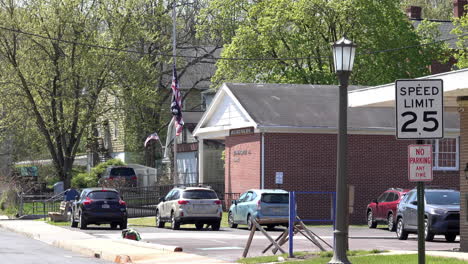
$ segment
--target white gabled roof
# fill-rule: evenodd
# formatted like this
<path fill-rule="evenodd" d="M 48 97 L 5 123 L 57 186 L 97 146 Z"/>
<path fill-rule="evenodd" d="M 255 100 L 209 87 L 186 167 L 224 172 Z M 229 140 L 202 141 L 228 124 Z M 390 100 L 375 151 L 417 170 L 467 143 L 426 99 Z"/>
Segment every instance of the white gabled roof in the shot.
<path fill-rule="evenodd" d="M 202 138 L 222 138 L 228 135 L 230 129 L 249 127 L 257 128 L 257 123 L 252 118 L 232 92 L 226 84 L 223 84 L 218 91 L 211 104 L 200 120 L 194 131 L 194 136 Z"/>
<path fill-rule="evenodd" d="M 358 107 L 362 106 L 371 107 L 375 106 L 380 107 L 393 107 L 395 104 L 395 83 L 390 83 L 388 84 L 355 90 L 349 92 L 348 95 L 350 107 Z M 464 69 L 455 71 L 421 77 L 416 79 L 442 79 L 444 88 L 444 105 L 446 109 L 452 110 L 457 108 L 456 98 L 457 96 L 468 95 L 468 69 Z"/>

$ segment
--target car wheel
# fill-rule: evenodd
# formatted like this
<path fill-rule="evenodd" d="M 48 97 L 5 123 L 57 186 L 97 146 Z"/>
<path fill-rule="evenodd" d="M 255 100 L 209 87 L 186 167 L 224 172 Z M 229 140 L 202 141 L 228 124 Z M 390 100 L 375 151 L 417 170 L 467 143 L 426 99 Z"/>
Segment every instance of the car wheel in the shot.
<path fill-rule="evenodd" d="M 230 211 L 228 215 L 228 224 L 230 228 L 237 228 L 238 225 L 235 223 L 234 222 L 233 215 L 231 211 Z"/>
<path fill-rule="evenodd" d="M 127 223 L 127 219 L 123 220 L 119 225 L 121 230 L 126 229 L 127 229 L 127 225 L 129 225 Z"/>
<path fill-rule="evenodd" d="M 118 224 L 116 223 L 111 223 L 110 225 L 111 229 L 117 229 Z"/>
<path fill-rule="evenodd" d="M 388 222 L 388 230 L 392 232 L 395 231 L 396 227 L 394 223 L 394 218 L 392 213 L 391 212 L 388 216 L 387 220 Z"/>
<path fill-rule="evenodd" d="M 434 237 L 435 234 L 429 230 L 430 227 L 428 219 L 425 219 L 424 224 L 425 230 L 424 228 L 425 241 L 431 241 L 435 238 Z"/>
<path fill-rule="evenodd" d="M 156 226 L 159 228 L 164 228 L 165 224 L 165 223 L 166 222 L 162 221 L 159 211 L 157 211 L 156 214 Z"/>
<path fill-rule="evenodd" d="M 74 212 L 72 211 L 70 218 L 70 224 L 72 228 L 74 228 L 78 227 L 78 222 L 75 221 L 74 216 Z"/>
<path fill-rule="evenodd" d="M 196 223 L 195 226 L 197 230 L 202 230 L 204 225 L 203 223 Z"/>
<path fill-rule="evenodd" d="M 220 229 L 221 222 L 219 221 L 220 222 L 213 223 L 211 226 L 212 230 L 215 231 L 219 231 Z"/>
<path fill-rule="evenodd" d="M 408 233 L 404 228 L 403 218 L 399 218 L 397 221 L 396 231 L 397 237 L 400 240 L 406 240 L 408 237 Z"/>
<path fill-rule="evenodd" d="M 457 234 L 445 234 L 445 237 L 446 241 L 450 242 L 454 242 L 456 238 Z"/>
<path fill-rule="evenodd" d="M 367 219 L 368 227 L 371 228 L 376 228 L 377 224 L 375 220 L 374 222 L 373 215 L 373 214 L 372 210 L 369 210 L 367 214 Z"/>
<path fill-rule="evenodd" d="M 171 212 L 171 227 L 173 230 L 177 230 L 180 229 L 180 222 L 175 219 L 175 215 L 174 212 Z"/>
<path fill-rule="evenodd" d="M 81 229 L 87 229 L 87 223 L 82 214 L 81 212 L 80 214 L 79 222 L 80 228 Z"/>

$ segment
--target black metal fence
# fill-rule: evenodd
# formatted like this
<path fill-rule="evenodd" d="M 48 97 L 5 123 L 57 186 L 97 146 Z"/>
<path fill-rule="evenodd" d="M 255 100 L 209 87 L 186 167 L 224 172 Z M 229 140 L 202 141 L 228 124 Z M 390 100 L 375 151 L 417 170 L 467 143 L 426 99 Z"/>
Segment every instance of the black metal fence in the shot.
<path fill-rule="evenodd" d="M 216 182 L 214 183 L 207 183 L 201 184 L 197 183 L 189 184 L 179 184 L 159 185 L 146 187 L 126 188 L 120 188 L 119 191 L 126 203 L 127 203 L 128 217 L 133 218 L 139 217 L 156 216 L 156 209 L 160 198 L 166 196 L 168 192 L 174 188 L 183 186 L 188 187 L 209 186 L 217 193 L 219 198 L 223 201 L 223 208 L 226 208 L 226 203 L 224 203 L 225 198 L 224 189 L 224 182 Z"/>
<path fill-rule="evenodd" d="M 182 184 L 160 185 L 144 187 L 126 187 L 118 188 L 118 190 L 127 204 L 128 216 L 130 218 L 154 216 L 156 215 L 156 210 L 160 197 L 164 197 L 169 191 L 175 187 L 179 187 L 184 186 L 188 187 L 209 186 L 216 192 L 223 205 L 223 209 L 227 210 L 231 204 L 231 201 L 239 198 L 239 193 L 224 193 L 224 182 L 214 182 L 213 183 L 195 184 Z M 60 202 L 64 200 L 64 192 L 56 195 L 51 194 L 33 195 L 20 195 L 19 204 L 19 215 L 32 215 L 46 217 L 49 212 L 59 212 Z"/>

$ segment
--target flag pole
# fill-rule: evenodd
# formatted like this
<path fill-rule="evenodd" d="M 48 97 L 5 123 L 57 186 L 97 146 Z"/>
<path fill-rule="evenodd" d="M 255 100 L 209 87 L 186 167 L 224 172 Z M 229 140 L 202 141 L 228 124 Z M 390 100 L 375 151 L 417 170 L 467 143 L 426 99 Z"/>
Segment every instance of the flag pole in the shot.
<path fill-rule="evenodd" d="M 173 63 L 174 71 L 176 68 L 176 0 L 173 0 L 172 21 L 173 19 Z M 177 161 L 177 129 L 175 129 L 174 144 L 174 184 L 178 184 L 178 180 Z M 173 117 L 174 123 L 174 127 L 176 127 L 176 122 L 177 122 L 175 117 Z"/>

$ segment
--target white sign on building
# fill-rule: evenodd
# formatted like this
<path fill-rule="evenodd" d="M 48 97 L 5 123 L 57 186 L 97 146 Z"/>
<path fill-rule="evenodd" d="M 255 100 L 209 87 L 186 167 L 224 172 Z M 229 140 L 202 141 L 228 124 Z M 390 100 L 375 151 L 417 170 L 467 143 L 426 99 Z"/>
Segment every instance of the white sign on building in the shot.
<path fill-rule="evenodd" d="M 409 181 L 413 182 L 422 181 L 433 181 L 433 163 L 432 159 L 433 155 L 432 150 L 432 145 L 408 145 L 408 173 Z"/>
<path fill-rule="evenodd" d="M 275 179 L 275 183 L 278 184 L 283 184 L 283 172 L 276 172 Z"/>
<path fill-rule="evenodd" d="M 443 138 L 444 133 L 443 114 L 443 82 L 439 79 L 417 79 L 413 80 L 397 80 L 395 85 L 396 87 L 396 130 L 398 139 L 430 139 Z"/>

